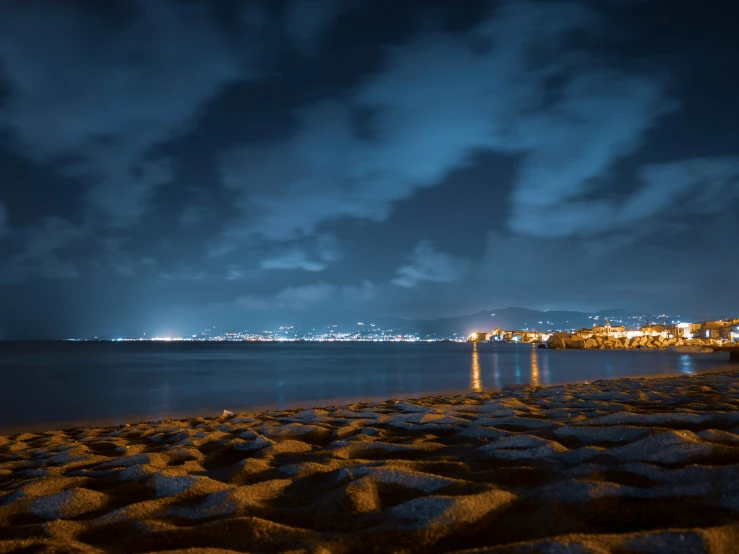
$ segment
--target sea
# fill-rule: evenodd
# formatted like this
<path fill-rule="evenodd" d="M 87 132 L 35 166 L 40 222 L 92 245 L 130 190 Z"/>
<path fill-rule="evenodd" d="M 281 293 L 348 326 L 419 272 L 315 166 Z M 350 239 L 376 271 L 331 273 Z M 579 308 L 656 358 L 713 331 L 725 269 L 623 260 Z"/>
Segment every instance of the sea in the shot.
<path fill-rule="evenodd" d="M 727 353 L 685 353 L 672 350 L 552 350 L 502 343 L 322 343 L 300 342 L 262 343 L 210 342 L 0 342 L 0 434 L 76 426 L 82 424 L 117 424 L 177 417 L 220 415 L 224 409 L 235 412 L 337 405 L 355 402 L 499 389 L 507 383 L 545 385 L 623 377 L 686 374 L 730 369 Z"/>

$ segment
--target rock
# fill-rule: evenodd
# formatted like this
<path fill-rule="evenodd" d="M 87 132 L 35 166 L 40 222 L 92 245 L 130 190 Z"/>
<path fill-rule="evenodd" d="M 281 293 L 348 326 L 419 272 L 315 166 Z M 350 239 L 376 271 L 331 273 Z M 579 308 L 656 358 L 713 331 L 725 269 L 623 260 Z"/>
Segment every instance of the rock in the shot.
<path fill-rule="evenodd" d="M 572 336 L 565 340 L 566 348 L 571 349 L 585 349 L 585 340 L 579 337 Z"/>
<path fill-rule="evenodd" d="M 566 333 L 554 333 L 547 341 L 547 347 L 554 349 L 564 349 L 567 347 L 565 342 L 569 339 L 569 335 Z"/>
<path fill-rule="evenodd" d="M 564 340 L 560 337 L 553 337 L 555 338 L 550 338 L 547 344 L 548 348 L 553 349 L 564 349 L 566 348 L 566 344 Z"/>

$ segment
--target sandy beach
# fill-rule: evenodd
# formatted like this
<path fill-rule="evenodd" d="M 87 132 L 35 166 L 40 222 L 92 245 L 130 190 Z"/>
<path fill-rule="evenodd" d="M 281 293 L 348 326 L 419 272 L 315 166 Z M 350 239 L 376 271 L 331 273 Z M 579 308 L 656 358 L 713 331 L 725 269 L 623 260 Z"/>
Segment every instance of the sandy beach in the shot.
<path fill-rule="evenodd" d="M 341 553 L 346 552 L 736 552 L 739 541 L 739 371 L 657 378 L 621 379 L 549 387 L 513 386 L 498 392 L 359 403 L 305 410 L 272 411 L 92 428 L 87 427 L 0 437 L 0 552 L 94 552 L 201 551 Z"/>

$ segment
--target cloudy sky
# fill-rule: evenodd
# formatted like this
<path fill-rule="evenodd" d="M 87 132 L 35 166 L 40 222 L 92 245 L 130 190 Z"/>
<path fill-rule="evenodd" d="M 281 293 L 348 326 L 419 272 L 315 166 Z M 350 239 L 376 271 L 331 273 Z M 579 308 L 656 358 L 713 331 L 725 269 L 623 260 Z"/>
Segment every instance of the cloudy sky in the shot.
<path fill-rule="evenodd" d="M 430 319 L 513 305 L 537 309 L 621 309 L 736 315 L 739 302 L 739 11 L 732 0 L 477 1 L 363 0 L 146 0 L 31 2 L 7 0 L 0 5 L 0 338 L 187 332 L 206 327 L 239 330 L 341 317 L 395 316 Z"/>

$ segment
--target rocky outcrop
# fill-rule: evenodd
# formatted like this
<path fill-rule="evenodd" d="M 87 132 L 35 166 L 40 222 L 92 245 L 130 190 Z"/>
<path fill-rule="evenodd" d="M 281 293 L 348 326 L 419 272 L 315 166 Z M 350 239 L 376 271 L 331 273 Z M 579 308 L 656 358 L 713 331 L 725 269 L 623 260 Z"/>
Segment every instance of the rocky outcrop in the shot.
<path fill-rule="evenodd" d="M 569 349 L 585 349 L 585 341 L 583 338 L 575 336 L 576 337 L 571 337 L 565 340 L 566 347 Z"/>
<path fill-rule="evenodd" d="M 566 341 L 569 340 L 569 334 L 565 333 L 554 333 L 547 341 L 547 347 L 554 349 L 566 349 Z"/>
<path fill-rule="evenodd" d="M 720 341 L 713 339 L 689 339 L 656 337 L 646 336 L 630 338 L 624 337 L 607 337 L 595 336 L 586 338 L 561 332 L 552 335 L 547 342 L 547 347 L 555 349 L 658 349 L 673 347 L 687 347 L 706 348 L 721 345 Z"/>

